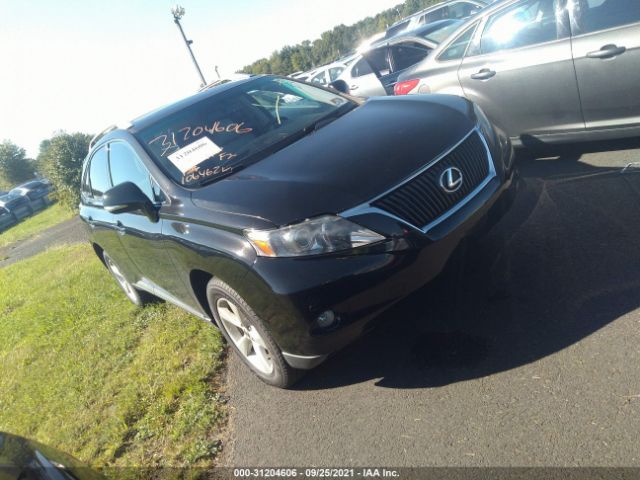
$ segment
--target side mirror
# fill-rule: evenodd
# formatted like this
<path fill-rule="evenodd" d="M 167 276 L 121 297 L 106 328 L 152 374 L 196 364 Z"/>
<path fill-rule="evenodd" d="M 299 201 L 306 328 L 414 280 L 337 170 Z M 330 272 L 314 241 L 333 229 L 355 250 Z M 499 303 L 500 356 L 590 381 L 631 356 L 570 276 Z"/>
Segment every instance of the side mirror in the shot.
<path fill-rule="evenodd" d="M 349 88 L 347 84 L 344 80 L 334 80 L 336 81 L 330 83 L 329 86 L 330 87 L 342 93 L 349 94 Z"/>
<path fill-rule="evenodd" d="M 108 190 L 103 197 L 103 205 L 106 211 L 116 214 L 137 211 L 141 211 L 154 223 L 159 220 L 158 212 L 155 206 L 147 196 L 138 186 L 131 182 L 124 182 Z"/>

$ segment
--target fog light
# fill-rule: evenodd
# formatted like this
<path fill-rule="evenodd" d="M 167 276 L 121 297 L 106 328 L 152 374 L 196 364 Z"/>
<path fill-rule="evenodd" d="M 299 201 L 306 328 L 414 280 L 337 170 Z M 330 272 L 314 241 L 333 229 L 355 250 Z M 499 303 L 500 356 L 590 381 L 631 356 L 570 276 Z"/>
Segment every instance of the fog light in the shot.
<path fill-rule="evenodd" d="M 318 316 L 316 321 L 319 327 L 326 328 L 332 326 L 335 322 L 337 318 L 336 314 L 332 310 L 327 310 Z"/>

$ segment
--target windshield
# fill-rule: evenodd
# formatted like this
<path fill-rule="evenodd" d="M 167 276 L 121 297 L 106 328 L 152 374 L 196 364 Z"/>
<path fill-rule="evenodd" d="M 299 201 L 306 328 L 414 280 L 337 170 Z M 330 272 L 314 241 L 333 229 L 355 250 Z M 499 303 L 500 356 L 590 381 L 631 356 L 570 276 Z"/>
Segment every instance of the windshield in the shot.
<path fill-rule="evenodd" d="M 440 44 L 459 28 L 463 21 L 452 21 L 447 23 L 441 27 L 437 29 L 431 30 L 422 34 L 421 37 L 427 40 L 435 43 Z"/>
<path fill-rule="evenodd" d="M 142 130 L 136 135 L 152 157 L 168 175 L 181 185 L 195 187 L 214 181 L 258 160 L 263 156 L 288 144 L 320 120 L 336 116 L 354 108 L 356 104 L 339 95 L 290 79 L 267 77 L 246 82 L 205 99 L 198 103 L 171 115 Z"/>

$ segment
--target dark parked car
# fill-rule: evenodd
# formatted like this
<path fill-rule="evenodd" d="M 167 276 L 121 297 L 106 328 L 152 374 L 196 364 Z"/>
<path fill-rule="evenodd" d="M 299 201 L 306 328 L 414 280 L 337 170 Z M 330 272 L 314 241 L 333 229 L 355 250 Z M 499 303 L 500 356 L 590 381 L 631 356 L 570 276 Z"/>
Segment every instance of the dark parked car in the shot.
<path fill-rule="evenodd" d="M 595 140 L 640 136 L 640 0 L 575 0 L 564 2 L 553 0 L 507 0 L 488 7 L 467 22 L 425 60 L 401 73 L 395 91 L 400 94 L 441 93 L 461 95 L 480 105 L 492 121 L 507 132 L 514 143 L 560 142 L 582 140 Z"/>
<path fill-rule="evenodd" d="M 19 221 L 14 214 L 4 207 L 0 207 L 0 232 L 1 232 L 17 223 Z"/>
<path fill-rule="evenodd" d="M 40 209 L 44 208 L 51 203 L 48 195 L 51 190 L 51 185 L 47 182 L 43 180 L 32 180 L 13 189 L 10 191 L 27 197 L 31 203 L 32 208 L 36 209 Z"/>
<path fill-rule="evenodd" d="M 215 322 L 246 364 L 265 382 L 282 387 L 292 384 L 300 370 L 312 368 L 359 336 L 375 316 L 437 276 L 462 238 L 500 216 L 513 191 L 512 148 L 507 138 L 489 124 L 480 110 L 467 100 L 452 96 L 378 98 L 364 102 L 288 78 L 261 76 L 215 87 L 133 121 L 127 129 L 111 129 L 94 141 L 83 169 L 80 215 L 89 226 L 94 249 L 132 302 L 140 305 L 152 295 L 171 301 L 197 316 Z"/>
<path fill-rule="evenodd" d="M 29 216 L 33 214 L 34 210 L 28 197 L 14 191 L 11 191 L 0 198 L 0 207 L 3 207 L 13 214 L 17 221 Z"/>

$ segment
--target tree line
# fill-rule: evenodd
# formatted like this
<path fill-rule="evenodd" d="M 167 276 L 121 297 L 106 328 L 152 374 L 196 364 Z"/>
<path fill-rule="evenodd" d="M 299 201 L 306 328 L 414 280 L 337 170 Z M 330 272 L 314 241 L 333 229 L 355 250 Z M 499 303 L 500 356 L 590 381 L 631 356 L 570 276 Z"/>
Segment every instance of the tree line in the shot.
<path fill-rule="evenodd" d="M 437 3 L 442 0 L 405 0 L 402 4 L 360 21 L 351 26 L 339 25 L 328 31 L 323 32 L 320 37 L 314 41 L 306 40 L 299 44 L 292 46 L 285 46 L 281 50 L 273 52 L 269 58 L 262 58 L 243 68 L 241 72 L 252 74 L 273 74 L 286 75 L 299 71 L 306 71 L 318 66 L 332 62 L 354 51 L 361 42 L 375 34 L 383 31 L 395 22 L 431 5 Z"/>
<path fill-rule="evenodd" d="M 75 133 L 57 132 L 52 138 L 44 140 L 40 143 L 39 153 L 36 159 L 27 158 L 25 150 L 7 139 L 0 144 L 0 189 L 7 189 L 41 175 L 49 179 L 56 188 L 57 201 L 71 209 L 77 209 L 80 197 L 80 181 L 82 165 L 89 149 L 89 144 L 92 136 L 84 133 Z"/>

